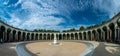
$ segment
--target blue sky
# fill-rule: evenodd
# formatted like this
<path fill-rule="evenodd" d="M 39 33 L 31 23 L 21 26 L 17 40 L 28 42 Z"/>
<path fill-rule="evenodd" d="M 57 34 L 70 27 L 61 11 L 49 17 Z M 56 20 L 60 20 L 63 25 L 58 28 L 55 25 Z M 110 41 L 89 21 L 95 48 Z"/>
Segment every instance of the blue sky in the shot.
<path fill-rule="evenodd" d="M 108 20 L 112 17 L 119 12 L 120 12 L 120 0 L 0 0 L 0 14 L 1 20 L 8 24 L 18 28 L 31 30 L 36 29 L 42 29 L 59 30 L 63 30 L 67 29 L 74 28 L 78 29 L 80 25 L 81 26 L 85 26 L 86 27 L 90 25 L 99 24 L 103 21 L 107 21 Z"/>

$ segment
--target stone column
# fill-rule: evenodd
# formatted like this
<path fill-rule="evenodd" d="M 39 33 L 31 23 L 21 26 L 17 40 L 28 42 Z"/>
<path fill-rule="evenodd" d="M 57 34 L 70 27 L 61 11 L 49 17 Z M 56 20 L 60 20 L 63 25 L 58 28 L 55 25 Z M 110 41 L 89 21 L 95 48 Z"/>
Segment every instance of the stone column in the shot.
<path fill-rule="evenodd" d="M 88 40 L 88 32 L 86 32 L 86 40 Z"/>
<path fill-rule="evenodd" d="M 105 32 L 103 30 L 103 40 L 106 41 L 105 38 Z"/>
<path fill-rule="evenodd" d="M 7 28 L 4 33 L 4 41 L 7 42 Z"/>
<path fill-rule="evenodd" d="M 120 42 L 120 28 L 118 28 L 118 36 Z"/>
<path fill-rule="evenodd" d="M 101 36 L 102 42 L 104 40 L 103 37 L 103 30 L 101 28 Z"/>
<path fill-rule="evenodd" d="M 43 37 L 44 35 L 42 32 L 42 40 L 45 38 Z"/>
<path fill-rule="evenodd" d="M 82 40 L 84 40 L 84 34 L 85 33 L 81 32 L 82 36 Z"/>
<path fill-rule="evenodd" d="M 75 39 L 75 33 L 73 33 L 74 37 L 74 41 Z"/>
<path fill-rule="evenodd" d="M 25 31 L 25 37 L 24 41 L 28 40 L 27 39 L 27 35 Z"/>
<path fill-rule="evenodd" d="M 23 36 L 22 38 L 23 32 L 21 32 L 20 37 L 20 41 L 22 41 L 22 40 Z"/>
<path fill-rule="evenodd" d="M 48 40 L 47 37 L 48 39 L 47 35 L 49 34 L 46 34 L 46 40 Z"/>
<path fill-rule="evenodd" d="M 58 33 L 58 40 L 60 40 L 60 33 Z"/>
<path fill-rule="evenodd" d="M 97 30 L 94 31 L 96 31 L 96 35 L 97 39 L 96 39 L 98 42 L 99 38 L 99 34 Z"/>
<path fill-rule="evenodd" d="M 63 40 L 63 34 L 61 32 L 61 40 Z"/>
<path fill-rule="evenodd" d="M 31 40 L 30 33 L 28 34 L 29 40 L 30 42 Z"/>
<path fill-rule="evenodd" d="M 109 27 L 107 27 L 107 40 L 109 40 Z"/>
<path fill-rule="evenodd" d="M 115 24 L 115 33 L 114 31 L 115 36 L 115 40 L 118 40 L 116 39 L 117 37 L 117 32 L 116 34 L 117 30 L 116 32 L 117 26 L 117 24 Z"/>
<path fill-rule="evenodd" d="M 110 37 L 109 35 L 110 39 L 111 43 L 112 41 L 112 33 L 113 33 L 111 29 L 110 29 L 109 33 Z"/>
<path fill-rule="evenodd" d="M 18 41 L 18 32 L 16 31 L 15 37 L 15 41 Z"/>
<path fill-rule="evenodd" d="M 38 39 L 36 40 L 40 40 L 40 34 L 38 32 Z"/>
<path fill-rule="evenodd" d="M 78 33 L 78 40 L 80 40 L 80 36 L 78 31 L 77 35 Z"/>
<path fill-rule="evenodd" d="M 54 38 L 56 38 L 56 33 L 54 33 Z"/>
<path fill-rule="evenodd" d="M 50 41 L 51 39 L 51 32 L 49 38 L 50 36 Z"/>
<path fill-rule="evenodd" d="M 90 31 L 91 35 L 91 38 L 90 38 L 92 42 L 93 36 L 92 31 Z"/>

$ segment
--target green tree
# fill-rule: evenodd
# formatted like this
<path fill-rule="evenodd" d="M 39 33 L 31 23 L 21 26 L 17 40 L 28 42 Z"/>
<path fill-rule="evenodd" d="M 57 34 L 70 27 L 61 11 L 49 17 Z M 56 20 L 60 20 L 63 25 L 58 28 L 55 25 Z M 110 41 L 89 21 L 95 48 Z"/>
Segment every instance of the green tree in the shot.
<path fill-rule="evenodd" d="M 80 26 L 79 30 L 84 30 L 85 29 L 84 26 Z"/>

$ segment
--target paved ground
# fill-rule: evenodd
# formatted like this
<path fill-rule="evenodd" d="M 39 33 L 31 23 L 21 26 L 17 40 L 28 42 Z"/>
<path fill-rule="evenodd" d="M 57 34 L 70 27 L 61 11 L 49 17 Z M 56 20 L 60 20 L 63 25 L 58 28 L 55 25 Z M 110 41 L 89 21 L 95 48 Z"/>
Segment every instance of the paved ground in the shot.
<path fill-rule="evenodd" d="M 100 42 L 99 45 L 95 50 L 93 56 L 120 56 L 120 46 L 118 45 L 119 46 L 114 46 L 108 45 L 106 45 L 111 43 L 108 43 Z M 110 52 L 106 50 L 106 47 L 116 48 L 117 47 L 118 49 L 119 50 L 113 53 L 110 53 Z"/>
<path fill-rule="evenodd" d="M 120 46 L 119 45 L 113 46 L 115 45 L 107 45 L 106 43 L 100 42 L 99 45 L 95 50 L 93 56 L 120 56 Z M 15 50 L 15 46 L 19 43 L 6 43 L 1 45 L 0 43 L 0 56 L 17 56 L 17 54 Z M 117 51 L 115 51 L 111 49 L 113 53 L 111 53 L 105 49 L 107 48 L 105 47 L 111 47 L 117 49 Z"/>
<path fill-rule="evenodd" d="M 15 45 L 16 47 L 17 43 L 6 43 L 4 44 L 0 44 L 0 56 L 17 56 L 17 54 L 15 50 Z"/>

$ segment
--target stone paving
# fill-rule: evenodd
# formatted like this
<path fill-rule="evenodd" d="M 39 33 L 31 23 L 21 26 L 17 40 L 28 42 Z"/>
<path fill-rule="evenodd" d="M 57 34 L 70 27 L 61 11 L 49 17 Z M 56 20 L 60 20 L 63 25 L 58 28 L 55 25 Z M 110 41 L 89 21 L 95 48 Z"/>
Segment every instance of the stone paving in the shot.
<path fill-rule="evenodd" d="M 111 45 L 112 43 L 99 42 L 99 44 L 95 49 L 94 54 L 93 52 L 93 56 L 120 56 L 120 45 L 116 44 L 117 45 Z M 15 46 L 19 43 L 17 42 L 15 43 L 8 43 L 0 44 L 0 56 L 17 56 L 17 54 L 15 48 Z M 108 47 L 112 48 L 110 49 L 106 48 Z M 116 50 L 116 51 L 115 52 L 115 50 Z"/>

